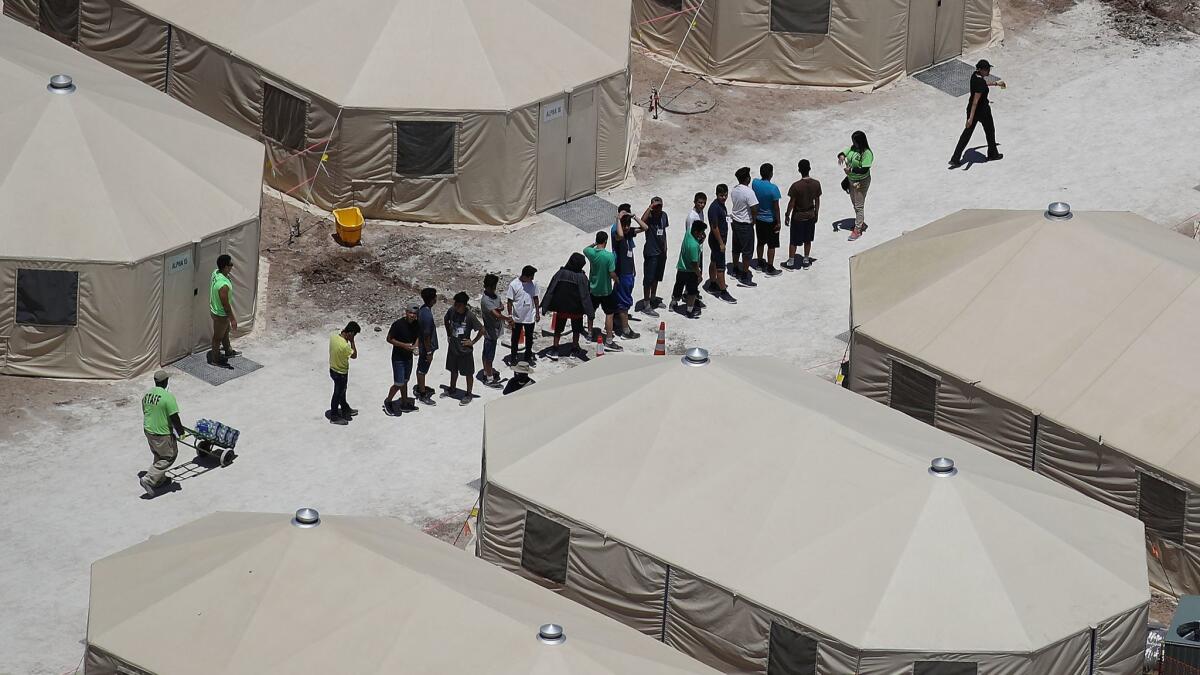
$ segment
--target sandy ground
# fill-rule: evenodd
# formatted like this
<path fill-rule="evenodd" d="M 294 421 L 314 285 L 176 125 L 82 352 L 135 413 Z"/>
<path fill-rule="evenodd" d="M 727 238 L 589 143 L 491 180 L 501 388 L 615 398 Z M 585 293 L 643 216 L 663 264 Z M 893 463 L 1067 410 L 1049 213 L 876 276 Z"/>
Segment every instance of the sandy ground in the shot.
<path fill-rule="evenodd" d="M 238 346 L 266 368 L 216 388 L 180 373 L 171 380 L 188 423 L 201 416 L 221 419 L 243 431 L 235 464 L 180 481 L 180 489 L 153 500 L 142 500 L 135 476 L 151 459 L 140 433 L 138 401 L 148 382 L 74 383 L 0 379 L 0 509 L 7 515 L 0 529 L 0 673 L 57 675 L 72 671 L 79 661 L 86 620 L 89 563 L 213 510 L 291 511 L 307 504 L 329 513 L 393 515 L 442 536 L 451 536 L 477 496 L 468 483 L 478 477 L 483 405 L 498 392 L 482 388 L 483 398 L 465 409 L 449 403 L 398 418 L 384 417 L 378 407 L 388 385 L 388 350 L 381 331 L 399 306 L 425 284 L 436 286 L 444 299 L 460 289 L 476 294 L 484 271 L 501 272 L 505 281 L 524 264 L 539 266 L 541 283 L 592 236 L 547 215 L 514 232 L 472 232 L 369 224 L 364 248 L 344 250 L 328 240 L 329 225 L 302 218 L 305 233 L 289 246 L 283 217 L 268 210 L 264 241 L 271 266 L 263 326 Z M 945 164 L 963 122 L 963 103 L 912 79 L 873 95 L 735 88 L 702 83 L 678 98 L 679 106 L 719 104 L 707 114 L 647 120 L 635 182 L 605 197 L 642 207 L 653 194 L 663 196 L 673 220 L 671 250 L 676 250 L 692 193 L 732 179 L 735 168 L 771 160 L 784 187 L 795 178 L 795 160 L 808 156 L 827 191 L 811 270 L 761 279 L 758 289 L 732 289 L 742 302 L 733 307 L 715 302 L 699 321 L 666 316 L 671 350 L 698 344 L 720 354 L 771 354 L 830 378 L 846 346 L 835 337 L 848 328 L 848 258 L 855 252 L 962 208 L 1040 208 L 1062 198 L 1078 209 L 1131 210 L 1171 228 L 1200 211 L 1200 176 L 1175 158 L 1196 156 L 1200 143 L 1194 111 L 1200 104 L 1200 90 L 1180 85 L 1200 78 L 1200 45 L 1190 42 L 1146 46 L 1115 35 L 1103 6 L 1087 1 L 1060 13 L 1029 9 L 1028 28 L 1011 31 L 1005 43 L 984 53 L 1011 87 L 993 94 L 1004 161 L 948 172 Z M 868 236 L 853 244 L 829 225 L 852 215 L 849 201 L 837 188 L 835 155 L 858 127 L 866 131 L 878 158 L 867 206 Z M 350 379 L 350 400 L 363 414 L 347 428 L 331 426 L 321 417 L 330 392 L 325 357 L 328 333 L 352 317 L 366 327 Z M 663 71 L 639 57 L 634 95 L 643 99 Z M 625 344 L 632 351 L 649 352 L 655 343 L 647 320 L 643 338 Z M 680 91 L 695 79 L 673 74 L 664 92 Z M 573 365 L 567 361 L 539 366 L 537 380 Z M 436 382 L 446 382 L 439 357 Z"/>

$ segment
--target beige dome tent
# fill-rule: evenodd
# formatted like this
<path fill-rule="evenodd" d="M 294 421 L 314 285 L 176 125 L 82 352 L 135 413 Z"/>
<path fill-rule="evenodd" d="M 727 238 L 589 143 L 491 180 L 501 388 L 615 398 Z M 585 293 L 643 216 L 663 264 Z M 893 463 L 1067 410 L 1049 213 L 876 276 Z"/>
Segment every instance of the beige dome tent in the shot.
<path fill-rule="evenodd" d="M 684 365 L 678 357 L 607 356 L 488 404 L 485 410 L 483 507 L 480 518 L 480 555 L 637 627 L 725 672 L 821 675 L 1133 675 L 1140 673 L 1149 595 L 1140 523 L 1041 476 L 772 358 L 716 357 L 704 365 Z M 954 471 L 931 471 L 938 455 L 953 459 Z"/>
<path fill-rule="evenodd" d="M 93 563 L 84 675 L 332 675 L 438 675 L 442 674 L 537 675 L 713 675 L 717 673 L 609 619 L 486 564 L 392 518 L 324 517 L 307 508 L 295 516 L 257 513 L 215 513 Z M 558 625 L 559 641 L 546 624 Z"/>
<path fill-rule="evenodd" d="M 1065 220 L 1036 211 L 975 210 L 958 212 L 856 256 L 852 261 L 852 332 L 849 388 L 971 441 L 1029 469 L 1051 477 L 1145 522 L 1152 584 L 1170 593 L 1200 593 L 1200 415 L 1200 359 L 1194 349 L 1200 338 L 1200 245 L 1129 212 L 1080 212 Z"/>
<path fill-rule="evenodd" d="M 231 131 L 146 86 L 1 16 L 0 21 L 0 164 L 0 374 L 87 378 L 128 378 L 189 354 L 193 347 L 207 344 L 211 333 L 207 289 L 218 254 L 230 253 L 235 263 L 234 306 L 242 329 L 252 327 L 258 260 L 262 146 Z M 56 74 L 70 75 L 55 87 L 47 87 Z"/>
<path fill-rule="evenodd" d="M 984 46 L 1002 36 L 996 0 L 710 0 L 634 0 L 633 40 L 664 60 L 677 60 L 684 69 L 719 79 L 753 83 L 873 89 L 901 77 Z"/>
<path fill-rule="evenodd" d="M 274 187 L 325 208 L 359 205 L 368 217 L 453 223 L 507 224 L 563 201 L 620 183 L 625 177 L 629 143 L 629 0 L 317 0 L 297 3 L 293 0 L 4 0 L 7 12 L 148 83 L 248 135 L 266 140 L 271 158 L 264 177 Z"/>

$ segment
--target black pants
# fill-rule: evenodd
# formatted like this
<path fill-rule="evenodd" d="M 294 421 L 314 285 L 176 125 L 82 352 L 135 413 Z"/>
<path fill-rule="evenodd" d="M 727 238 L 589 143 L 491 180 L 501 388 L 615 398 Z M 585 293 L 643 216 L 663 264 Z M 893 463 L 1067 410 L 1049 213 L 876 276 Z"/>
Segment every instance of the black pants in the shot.
<path fill-rule="evenodd" d="M 330 376 L 333 381 L 334 388 L 330 406 L 330 412 L 331 416 L 341 416 L 349 420 L 351 408 L 346 399 L 348 384 L 348 375 L 335 372 L 331 368 Z"/>
<path fill-rule="evenodd" d="M 960 161 L 963 153 L 971 139 L 977 125 L 983 126 L 988 147 L 988 158 L 998 155 L 994 123 L 989 106 L 982 106 L 976 109 L 975 117 L 971 125 L 963 130 L 951 160 L 956 163 Z"/>
<path fill-rule="evenodd" d="M 672 299 L 686 299 L 690 297 L 698 296 L 698 275 L 694 272 L 681 270 L 677 272 L 672 294 Z"/>
<path fill-rule="evenodd" d="M 527 362 L 533 362 L 533 349 L 535 324 L 531 323 L 515 323 L 513 327 L 513 332 L 511 340 L 511 355 L 514 366 L 518 359 L 519 344 L 522 336 L 525 342 L 525 349 L 524 360 Z"/>

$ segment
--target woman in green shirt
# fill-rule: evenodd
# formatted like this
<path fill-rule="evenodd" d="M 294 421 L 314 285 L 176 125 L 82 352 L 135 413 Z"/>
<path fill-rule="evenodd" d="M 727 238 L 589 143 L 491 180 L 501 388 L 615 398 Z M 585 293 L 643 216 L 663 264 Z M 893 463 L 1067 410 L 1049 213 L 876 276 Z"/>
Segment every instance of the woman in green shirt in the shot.
<path fill-rule="evenodd" d="M 848 241 L 856 241 L 868 228 L 865 219 L 865 198 L 871 182 L 871 168 L 874 158 L 865 134 L 860 129 L 852 134 L 852 146 L 838 155 L 839 163 L 846 175 L 846 182 L 843 186 L 847 188 L 855 213 L 855 224 Z"/>

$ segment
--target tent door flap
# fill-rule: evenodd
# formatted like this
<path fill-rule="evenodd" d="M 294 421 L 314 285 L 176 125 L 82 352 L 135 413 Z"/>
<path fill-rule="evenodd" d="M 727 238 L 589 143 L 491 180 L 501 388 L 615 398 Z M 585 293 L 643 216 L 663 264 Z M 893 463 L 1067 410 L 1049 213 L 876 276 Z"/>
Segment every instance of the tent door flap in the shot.
<path fill-rule="evenodd" d="M 539 113 L 537 152 L 537 167 L 536 196 L 537 210 L 542 211 L 566 201 L 567 185 L 567 152 L 569 132 L 567 115 L 568 97 L 564 95 L 541 103 Z"/>
<path fill-rule="evenodd" d="M 937 23 L 938 7 L 938 0 L 909 0 L 908 23 L 907 68 L 908 73 L 914 73 L 929 67 L 934 64 L 935 50 L 935 27 Z"/>
<path fill-rule="evenodd" d="M 193 346 L 195 312 L 192 306 L 199 294 L 195 284 L 197 276 L 194 267 L 196 255 L 196 245 L 190 245 L 165 254 L 163 268 L 160 364 L 171 363 L 190 354 Z"/>
<path fill-rule="evenodd" d="M 567 189 L 566 199 L 572 199 L 595 192 L 597 171 L 597 120 L 596 87 L 590 87 L 582 91 L 575 92 L 571 95 L 568 116 L 567 160 L 566 175 Z"/>
<path fill-rule="evenodd" d="M 935 53 L 935 62 L 939 63 L 961 56 L 963 49 L 963 41 L 965 25 L 965 13 L 964 0 L 938 0 L 937 7 Z"/>
<path fill-rule="evenodd" d="M 221 238 L 215 237 L 197 244 L 194 259 L 194 275 L 193 294 L 191 305 L 193 313 L 191 350 L 208 347 L 211 345 L 212 327 L 209 292 L 212 272 L 216 269 L 216 262 L 223 249 L 223 242 Z"/>

